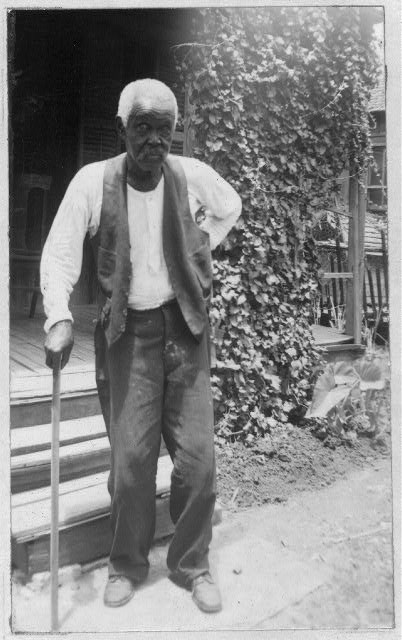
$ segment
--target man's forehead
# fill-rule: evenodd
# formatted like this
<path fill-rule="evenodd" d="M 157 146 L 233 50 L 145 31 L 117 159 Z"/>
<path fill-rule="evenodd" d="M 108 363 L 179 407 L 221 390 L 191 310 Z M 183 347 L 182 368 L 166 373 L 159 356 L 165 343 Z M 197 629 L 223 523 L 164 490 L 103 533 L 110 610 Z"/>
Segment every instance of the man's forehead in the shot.
<path fill-rule="evenodd" d="M 140 115 L 148 115 L 163 117 L 175 117 L 175 106 L 172 101 L 168 97 L 162 96 L 150 95 L 138 98 L 134 102 L 131 111 L 131 116 Z"/>

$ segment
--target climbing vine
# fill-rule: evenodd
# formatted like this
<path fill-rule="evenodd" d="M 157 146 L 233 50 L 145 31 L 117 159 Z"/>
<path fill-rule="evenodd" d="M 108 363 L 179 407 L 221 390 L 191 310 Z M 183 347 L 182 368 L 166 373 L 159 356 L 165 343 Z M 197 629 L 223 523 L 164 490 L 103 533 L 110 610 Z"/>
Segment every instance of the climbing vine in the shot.
<path fill-rule="evenodd" d="M 375 80 L 376 61 L 371 44 L 373 16 L 363 9 L 346 7 L 261 8 L 211 9 L 195 10 L 190 41 L 175 48 L 176 61 L 188 91 L 188 113 L 193 155 L 208 163 L 230 182 L 242 198 L 243 214 L 238 224 L 214 256 L 214 296 L 210 312 L 218 349 L 218 360 L 213 379 L 218 435 L 228 438 L 237 437 L 249 439 L 295 419 L 304 412 L 321 356 L 311 336 L 311 302 L 317 288 L 319 268 L 312 231 L 315 214 L 333 202 L 340 189 L 339 178 L 344 170 L 361 176 L 370 161 L 370 122 L 368 112 L 369 92 Z"/>

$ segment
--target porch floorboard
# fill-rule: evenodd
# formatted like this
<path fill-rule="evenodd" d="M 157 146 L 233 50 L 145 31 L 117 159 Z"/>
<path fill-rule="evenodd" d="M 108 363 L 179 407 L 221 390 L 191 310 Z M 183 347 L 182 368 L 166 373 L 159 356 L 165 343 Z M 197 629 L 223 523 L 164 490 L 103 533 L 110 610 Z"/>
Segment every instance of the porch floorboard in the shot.
<path fill-rule="evenodd" d="M 45 364 L 45 354 L 43 345 L 45 338 L 43 326 L 45 321 L 45 315 L 42 309 L 38 311 L 34 318 L 30 319 L 27 313 L 12 313 L 10 320 L 10 388 L 11 399 L 17 400 L 32 394 L 40 396 L 45 395 L 51 390 L 51 382 L 52 372 Z M 64 370 L 61 378 L 62 392 L 72 392 L 95 388 L 95 369 L 93 335 L 97 310 L 96 305 L 81 305 L 72 309 L 74 320 L 74 347 L 68 364 Z"/>
<path fill-rule="evenodd" d="M 42 309 L 38 309 L 36 316 L 30 320 L 27 313 L 13 313 L 10 320 L 10 385 L 11 399 L 15 401 L 30 397 L 47 395 L 51 389 L 51 382 L 52 372 L 45 364 L 45 357 L 43 345 L 45 337 L 43 327 L 45 316 Z M 61 378 L 62 392 L 67 393 L 95 389 L 95 365 L 93 335 L 97 312 L 96 305 L 80 305 L 72 309 L 74 320 L 74 333 L 75 341 L 73 350 L 68 364 L 64 370 Z M 353 338 L 330 327 L 314 325 L 312 331 L 315 340 L 318 345 L 326 347 L 353 343 Z"/>
<path fill-rule="evenodd" d="M 353 336 L 340 332 L 332 327 L 328 327 L 319 325 L 312 325 L 311 328 L 313 336 L 315 341 L 318 346 L 334 346 L 342 344 L 348 344 L 353 343 Z"/>

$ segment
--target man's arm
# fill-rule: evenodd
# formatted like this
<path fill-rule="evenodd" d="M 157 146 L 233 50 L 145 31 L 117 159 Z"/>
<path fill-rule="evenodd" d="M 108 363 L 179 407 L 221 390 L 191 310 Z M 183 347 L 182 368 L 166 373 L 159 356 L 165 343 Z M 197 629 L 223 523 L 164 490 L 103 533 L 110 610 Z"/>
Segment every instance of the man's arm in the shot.
<path fill-rule="evenodd" d="M 205 207 L 205 219 L 200 222 L 200 227 L 209 234 L 211 249 L 213 249 L 224 239 L 236 222 L 241 213 L 242 204 L 239 196 L 230 184 L 225 180 L 214 170 L 203 162 L 193 159 L 185 158 L 183 162 L 188 184 L 190 202 L 195 199 L 198 208 L 201 206 Z"/>
<path fill-rule="evenodd" d="M 90 189 L 91 183 L 84 168 L 75 177 L 70 184 L 57 213 L 43 250 L 40 268 L 41 284 L 44 308 L 47 318 L 44 328 L 47 334 L 45 342 L 46 364 L 53 369 L 57 360 L 61 356 L 61 368 L 68 362 L 74 341 L 72 324 L 73 320 L 68 304 L 71 293 L 80 275 L 82 263 L 83 243 L 86 233 L 93 223 L 91 213 L 93 199 Z"/>

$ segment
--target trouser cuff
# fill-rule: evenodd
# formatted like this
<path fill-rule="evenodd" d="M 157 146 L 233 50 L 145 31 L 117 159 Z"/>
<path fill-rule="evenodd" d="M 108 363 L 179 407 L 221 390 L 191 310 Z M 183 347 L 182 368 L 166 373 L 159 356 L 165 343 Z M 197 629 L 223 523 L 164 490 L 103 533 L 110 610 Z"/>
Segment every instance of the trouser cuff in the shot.
<path fill-rule="evenodd" d="M 149 566 L 145 565 L 133 565 L 123 561 L 119 560 L 115 561 L 109 560 L 108 567 L 108 573 L 109 577 L 117 575 L 122 575 L 128 578 L 135 583 L 139 583 L 145 581 L 148 575 L 149 571 Z"/>

